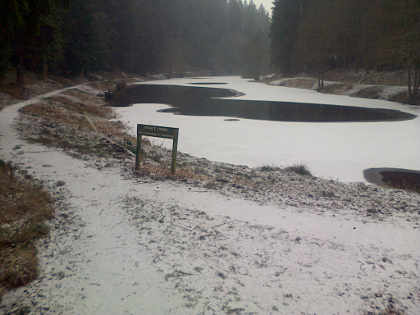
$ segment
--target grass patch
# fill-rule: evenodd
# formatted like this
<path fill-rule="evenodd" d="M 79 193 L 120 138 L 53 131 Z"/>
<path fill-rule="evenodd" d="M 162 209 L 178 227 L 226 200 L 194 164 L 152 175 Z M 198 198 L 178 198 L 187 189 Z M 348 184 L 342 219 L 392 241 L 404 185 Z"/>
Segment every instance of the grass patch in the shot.
<path fill-rule="evenodd" d="M 48 228 L 45 224 L 45 221 L 53 217 L 53 213 L 52 200 L 49 194 L 41 188 L 38 184 L 27 179 L 23 180 L 15 175 L 16 170 L 11 164 L 0 160 L 0 276 L 0 298 L 9 289 L 15 288 L 27 284 L 38 276 L 38 260 L 36 256 L 37 252 L 34 243 L 35 240 L 48 234 Z"/>
<path fill-rule="evenodd" d="M 278 167 L 267 165 L 265 165 L 259 168 L 259 170 L 263 172 L 272 172 L 280 170 L 280 168 Z"/>
<path fill-rule="evenodd" d="M 284 82 L 280 85 L 294 88 L 311 89 L 312 89 L 315 83 L 317 82 L 316 79 L 308 78 L 292 78 L 284 81 Z"/>
<path fill-rule="evenodd" d="M 420 94 L 418 95 L 416 99 L 410 99 L 408 93 L 408 91 L 403 91 L 405 92 L 401 92 L 395 95 L 390 98 L 391 101 L 413 105 L 420 105 Z"/>
<path fill-rule="evenodd" d="M 111 107 L 101 106 L 105 103 L 99 98 L 94 98 L 94 102 L 89 101 L 89 94 L 85 101 L 80 101 L 81 94 L 84 97 L 87 93 L 77 90 L 72 90 L 71 97 L 63 96 L 55 96 L 38 103 L 26 106 L 19 111 L 25 117 L 22 130 L 26 139 L 35 142 L 41 143 L 48 146 L 58 147 L 75 151 L 82 154 L 87 154 L 102 157 L 119 157 L 123 152 L 130 151 L 135 154 L 136 144 L 136 138 L 127 134 L 126 128 L 122 122 L 118 121 L 110 121 L 111 118 L 115 118 L 115 114 Z M 145 145 L 150 144 L 145 141 Z"/>
<path fill-rule="evenodd" d="M 58 106 L 52 101 L 44 101 L 46 102 L 37 103 L 24 107 L 20 111 L 21 113 L 35 117 L 41 117 L 46 120 L 50 122 L 52 126 L 56 126 L 58 124 L 66 124 L 76 126 L 81 130 L 92 129 L 88 121 L 83 115 L 67 110 L 65 106 Z"/>
<path fill-rule="evenodd" d="M 4 93 L 10 95 L 12 98 L 17 99 L 24 99 L 24 95 L 23 94 L 24 92 L 20 86 L 19 88 L 16 84 L 12 83 L 8 83 L 10 84 L 4 84 L 0 86 L 0 90 Z"/>
<path fill-rule="evenodd" d="M 364 88 L 357 92 L 353 94 L 352 95 L 352 96 L 357 97 L 373 99 L 378 99 L 381 97 L 381 93 L 383 89 L 382 87 L 378 86 L 370 86 L 372 87 L 368 87 Z"/>
<path fill-rule="evenodd" d="M 72 89 L 65 91 L 62 93 L 63 95 L 77 98 L 83 105 L 93 105 L 100 106 L 104 105 L 103 98 L 104 97 L 99 97 L 86 91 L 78 89 Z"/>
<path fill-rule="evenodd" d="M 415 192 L 420 193 L 420 174 L 416 173 L 404 172 L 383 171 L 381 174 L 384 182 L 387 186 L 398 189 L 402 189 Z"/>
<path fill-rule="evenodd" d="M 353 85 L 352 84 L 344 83 L 335 83 L 327 85 L 321 90 L 322 93 L 326 93 L 343 94 L 347 91 L 351 89 L 352 89 Z"/>
<path fill-rule="evenodd" d="M 81 102 L 79 102 L 63 96 L 54 96 L 48 99 L 53 102 L 57 105 L 63 107 L 69 111 L 80 114 L 86 114 L 108 119 L 115 118 L 115 114 L 110 107 L 101 106 L 102 104 L 95 99 L 91 100 L 92 99 L 82 100 L 81 98 Z M 80 93 L 76 98 L 80 99 Z"/>
<path fill-rule="evenodd" d="M 298 164 L 285 168 L 285 170 L 293 172 L 297 174 L 305 176 L 309 176 L 313 177 L 312 173 L 309 170 L 305 165 L 301 164 Z"/>

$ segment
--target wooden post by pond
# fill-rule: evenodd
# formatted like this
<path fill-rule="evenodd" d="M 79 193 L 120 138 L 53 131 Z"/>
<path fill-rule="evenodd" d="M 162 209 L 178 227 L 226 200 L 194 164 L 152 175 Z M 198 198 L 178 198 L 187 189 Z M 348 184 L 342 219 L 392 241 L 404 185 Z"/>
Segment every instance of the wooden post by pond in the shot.
<path fill-rule="evenodd" d="M 135 169 L 138 170 L 143 159 L 142 146 L 142 136 L 147 136 L 171 139 L 173 140 L 172 151 L 172 159 L 171 170 L 172 174 L 175 174 L 176 168 L 176 164 L 177 150 L 178 140 L 179 128 L 175 128 L 159 126 L 148 125 L 138 124 L 137 127 L 137 145 L 136 156 Z"/>
<path fill-rule="evenodd" d="M 174 134 L 172 149 L 172 159 L 171 170 L 172 174 L 175 174 L 176 166 L 177 151 L 178 139 L 178 131 L 177 129 L 175 136 Z"/>
<path fill-rule="evenodd" d="M 137 125 L 137 143 L 136 156 L 135 169 L 138 170 L 141 162 L 142 160 L 142 134 L 140 133 L 139 126 L 141 125 Z"/>

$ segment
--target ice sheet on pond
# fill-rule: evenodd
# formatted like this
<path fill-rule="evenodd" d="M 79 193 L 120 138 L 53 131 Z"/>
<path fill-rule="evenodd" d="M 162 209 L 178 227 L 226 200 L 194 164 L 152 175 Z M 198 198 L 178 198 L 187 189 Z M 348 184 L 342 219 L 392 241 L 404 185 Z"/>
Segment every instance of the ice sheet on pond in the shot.
<path fill-rule="evenodd" d="M 233 121 L 226 117 L 184 116 L 159 111 L 171 107 L 164 104 L 141 104 L 130 107 L 117 109 L 121 119 L 130 126 L 134 135 L 137 123 L 171 126 L 180 128 L 179 150 L 200 157 L 204 157 L 212 160 L 252 166 L 272 165 L 277 166 L 287 166 L 297 164 L 304 164 L 317 176 L 345 181 L 363 181 L 363 170 L 368 168 L 383 167 L 390 167 L 412 169 L 420 169 L 420 119 L 392 122 L 323 123 L 284 122 L 244 119 Z M 203 86 L 214 87 L 210 82 L 225 82 L 224 88 L 236 90 L 245 94 L 231 99 L 243 99 L 310 103 L 393 109 L 418 115 L 420 110 L 416 107 L 385 101 L 324 94 L 309 90 L 271 86 L 235 77 L 216 77 L 202 79 Z M 166 84 L 193 86 L 190 79 L 174 79 L 150 82 L 146 84 Z M 152 138 L 153 143 L 159 143 L 170 148 L 171 142 Z M 193 83 L 201 81 L 197 79 Z"/>

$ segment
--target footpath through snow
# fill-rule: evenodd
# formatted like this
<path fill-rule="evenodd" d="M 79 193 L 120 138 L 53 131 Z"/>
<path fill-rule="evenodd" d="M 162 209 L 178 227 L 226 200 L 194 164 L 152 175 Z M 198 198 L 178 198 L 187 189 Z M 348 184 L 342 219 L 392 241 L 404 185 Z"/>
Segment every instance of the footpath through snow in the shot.
<path fill-rule="evenodd" d="M 0 305 L 0 312 L 9 313 L 26 307 L 35 314 L 218 314 L 363 314 L 368 312 L 379 313 L 386 310 L 396 310 L 410 314 L 420 314 L 420 230 L 401 215 L 384 222 L 371 220 L 367 222 L 355 212 L 350 212 L 344 217 L 326 209 L 321 213 L 308 212 L 302 207 L 282 206 L 268 202 L 263 204 L 199 187 L 166 181 L 155 181 L 147 177 L 133 178 L 116 162 L 99 170 L 94 159 L 76 159 L 61 151 L 26 142 L 20 139 L 13 125 L 20 108 L 36 100 L 9 106 L 0 112 L 0 159 L 11 161 L 46 183 L 62 202 L 52 223 L 51 238 L 40 242 L 41 277 L 28 286 L 7 294 Z"/>

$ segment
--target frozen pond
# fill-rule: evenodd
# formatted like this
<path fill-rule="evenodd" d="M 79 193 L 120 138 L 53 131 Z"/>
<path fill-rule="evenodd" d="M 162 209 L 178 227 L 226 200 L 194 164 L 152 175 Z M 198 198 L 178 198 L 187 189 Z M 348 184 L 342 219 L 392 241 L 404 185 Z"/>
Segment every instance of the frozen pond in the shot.
<path fill-rule="evenodd" d="M 401 111 L 378 108 L 369 108 L 309 103 L 235 99 L 228 99 L 228 97 L 243 95 L 232 90 L 219 88 L 195 87 L 172 85 L 141 84 L 131 86 L 124 91 L 124 95 L 118 99 L 119 104 L 128 106 L 134 103 L 154 103 L 171 104 L 171 108 L 162 109 L 161 112 L 175 113 L 180 115 L 203 116 L 214 116 L 253 119 L 279 121 L 310 122 L 344 122 L 367 121 L 390 121 L 414 119 L 416 116 Z"/>
<path fill-rule="evenodd" d="M 416 115 L 420 113 L 418 108 L 390 102 L 323 94 L 308 90 L 271 86 L 253 82 L 237 77 L 210 77 L 212 78 L 176 79 L 143 83 L 136 96 L 140 104 L 130 107 L 116 109 L 121 116 L 121 120 L 129 124 L 134 134 L 136 123 L 162 125 L 180 128 L 180 136 L 179 149 L 184 152 L 213 160 L 253 166 L 271 165 L 276 166 L 287 166 L 299 163 L 307 165 L 314 175 L 326 178 L 332 178 L 344 181 L 363 181 L 363 170 L 368 168 L 385 167 L 420 169 L 420 148 L 418 136 L 420 132 L 420 123 L 419 118 L 401 121 L 410 117 L 399 111 L 397 117 L 392 117 L 395 110 Z M 280 117 L 276 102 L 281 102 L 282 109 L 289 108 L 287 116 L 282 110 Z M 171 142 L 153 138 L 154 143 L 161 143 L 169 148 Z M 240 96 L 233 96 L 232 90 L 244 94 Z M 380 121 L 376 120 L 400 119 L 400 121 Z M 226 83 L 218 89 L 214 84 Z M 199 89 L 200 86 L 212 89 Z"/>

